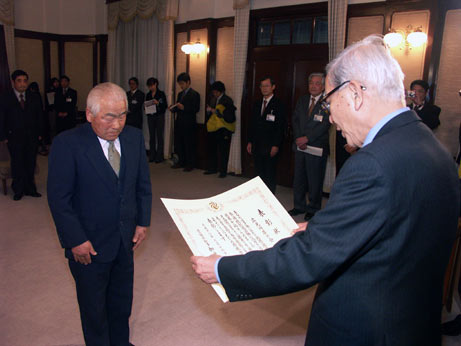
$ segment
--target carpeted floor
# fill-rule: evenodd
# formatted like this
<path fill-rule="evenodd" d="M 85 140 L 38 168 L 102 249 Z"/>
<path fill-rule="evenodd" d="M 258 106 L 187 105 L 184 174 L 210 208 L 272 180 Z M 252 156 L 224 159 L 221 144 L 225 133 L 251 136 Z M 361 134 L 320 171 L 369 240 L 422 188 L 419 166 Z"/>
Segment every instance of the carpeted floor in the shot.
<path fill-rule="evenodd" d="M 147 240 L 135 254 L 135 281 L 133 310 L 131 320 L 131 341 L 138 346 L 216 345 L 225 346 L 252 345 L 303 345 L 315 288 L 284 296 L 237 303 L 222 303 L 213 290 L 196 278 L 189 263 L 190 252 L 159 198 L 204 198 L 223 192 L 244 182 L 245 178 L 229 176 L 223 180 L 213 176 L 203 176 L 203 171 L 197 170 L 187 173 L 169 168 L 169 163 L 151 164 L 151 176 L 153 187 L 152 223 Z M 19 202 L 12 201 L 11 196 L 0 196 L 0 213 L 2 240 L 0 244 L 0 346 L 79 346 L 84 344 L 81 329 L 74 284 L 56 234 L 46 199 L 46 175 L 47 158 L 40 156 L 38 161 L 40 170 L 37 180 L 38 190 L 43 194 L 42 198 L 25 197 Z M 290 188 L 278 187 L 276 196 L 287 209 L 292 207 L 292 192 Z M 461 337 L 444 339 L 444 346 L 461 345 Z"/>

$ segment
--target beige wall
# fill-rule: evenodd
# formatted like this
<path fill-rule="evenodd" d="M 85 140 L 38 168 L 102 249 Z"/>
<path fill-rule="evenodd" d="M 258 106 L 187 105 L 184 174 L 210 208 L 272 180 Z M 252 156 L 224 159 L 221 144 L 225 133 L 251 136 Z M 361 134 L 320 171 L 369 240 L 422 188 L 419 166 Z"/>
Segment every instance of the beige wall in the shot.
<path fill-rule="evenodd" d="M 207 66 L 208 50 L 206 49 L 200 54 L 191 54 L 189 58 L 189 72 L 191 79 L 191 84 L 193 88 L 200 94 L 200 110 L 197 114 L 197 123 L 203 124 L 205 120 L 205 110 L 207 98 L 206 91 L 206 76 Z M 191 41 L 195 42 L 198 40 L 207 47 L 207 29 L 191 30 L 190 33 L 190 37 Z M 181 52 L 181 54 L 185 54 Z"/>
<path fill-rule="evenodd" d="M 216 80 L 222 81 L 226 87 L 226 92 L 229 96 L 233 97 L 233 76 L 234 70 L 233 66 L 234 58 L 233 52 L 234 40 L 234 27 L 224 27 L 218 29 L 217 34 L 217 45 L 216 68 Z"/>
<path fill-rule="evenodd" d="M 351 17 L 348 22 L 347 45 L 348 46 L 372 34 L 383 34 L 384 16 L 368 16 L 366 17 Z"/>
<path fill-rule="evenodd" d="M 16 68 L 23 70 L 27 72 L 29 76 L 29 83 L 34 81 L 38 83 L 42 97 L 43 97 L 44 93 L 44 72 L 43 49 L 42 40 L 15 37 L 15 44 Z"/>

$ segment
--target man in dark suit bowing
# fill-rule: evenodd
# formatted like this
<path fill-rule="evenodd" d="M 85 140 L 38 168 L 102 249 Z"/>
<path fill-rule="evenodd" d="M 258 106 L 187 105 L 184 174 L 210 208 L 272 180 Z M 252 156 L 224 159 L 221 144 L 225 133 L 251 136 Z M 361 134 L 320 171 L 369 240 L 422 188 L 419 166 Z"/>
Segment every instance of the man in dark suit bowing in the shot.
<path fill-rule="evenodd" d="M 276 168 L 278 153 L 283 140 L 284 132 L 286 127 L 285 108 L 281 100 L 274 95 L 274 91 L 276 87 L 274 80 L 271 77 L 267 76 L 261 79 L 260 84 L 260 88 L 263 98 L 254 104 L 249 125 L 247 151 L 254 158 L 255 170 L 256 172 L 272 192 L 275 193 L 276 187 Z"/>
<path fill-rule="evenodd" d="M 127 119 L 126 124 L 132 126 L 142 129 L 143 123 L 143 112 L 142 110 L 144 102 L 145 95 L 142 91 L 138 89 L 139 82 L 136 77 L 129 78 L 129 85 L 130 89 L 127 93 L 129 112 L 127 115 Z"/>
<path fill-rule="evenodd" d="M 305 213 L 305 220 L 309 220 L 317 211 L 321 209 L 323 183 L 325 175 L 327 160 L 329 153 L 329 132 L 330 124 L 328 111 L 322 109 L 321 104 L 318 102 L 322 97 L 325 86 L 325 79 L 323 73 L 311 73 L 308 78 L 308 84 L 309 94 L 304 95 L 299 98 L 294 112 L 292 118 L 293 136 L 295 140 L 294 146 L 295 154 L 295 164 L 293 188 L 294 198 L 294 208 L 289 211 L 290 216 Z M 309 204 L 306 204 L 306 193 L 309 192 Z"/>
<path fill-rule="evenodd" d="M 69 86 L 70 82 L 70 78 L 64 74 L 60 79 L 60 88 L 56 92 L 55 97 L 56 121 L 56 129 L 57 133 L 76 127 L 77 97 L 77 91 L 73 89 Z"/>
<path fill-rule="evenodd" d="M 86 345 L 102 346 L 109 345 L 129 346 L 129 318 L 131 313 L 133 290 L 133 251 L 143 242 L 150 222 L 152 194 L 143 136 L 140 130 L 132 127 L 124 127 L 128 105 L 125 91 L 114 83 L 103 83 L 93 88 L 88 95 L 86 114 L 88 123 L 58 136 L 54 139 L 49 159 L 48 190 L 48 200 L 61 244 L 68 259 L 71 272 L 75 280 L 82 324 Z"/>
<path fill-rule="evenodd" d="M 381 37 L 370 36 L 347 48 L 327 66 L 326 95 L 322 101 L 324 107 L 330 110 L 330 120 L 343 132 L 348 144 L 362 148 L 347 160 L 336 179 L 326 206 L 311 219 L 305 230 L 279 242 L 267 250 L 250 252 L 242 256 L 221 257 L 217 255 L 191 258 L 193 268 L 206 283 L 221 282 L 230 300 L 234 301 L 279 295 L 304 289 L 319 283 L 313 304 L 306 339 L 306 346 L 376 346 L 441 345 L 440 325 L 444 274 L 457 229 L 459 202 L 458 177 L 453 159 L 414 112 L 405 107 L 405 94 L 402 70 Z"/>
<path fill-rule="evenodd" d="M 200 94 L 191 87 L 191 80 L 188 73 L 183 72 L 178 75 L 177 81 L 182 91 L 178 94 L 177 103 L 173 105 L 169 108 L 171 112 L 176 113 L 174 128 L 174 143 L 175 151 L 179 158 L 179 161 L 171 168 L 180 168 L 184 167 L 184 172 L 191 172 L 195 166 L 196 154 L 196 114 L 200 109 Z"/>
<path fill-rule="evenodd" d="M 25 194 L 34 197 L 39 197 L 42 195 L 37 192 L 34 177 L 38 144 L 43 131 L 43 111 L 41 104 L 40 95 L 26 91 L 28 84 L 28 76 L 26 72 L 21 70 L 15 70 L 11 76 L 13 89 L 12 91 L 4 94 L 0 101 L 0 141 L 6 141 L 10 153 L 11 161 L 11 170 L 13 179 L 12 186 L 14 193 L 13 200 L 20 200 Z"/>

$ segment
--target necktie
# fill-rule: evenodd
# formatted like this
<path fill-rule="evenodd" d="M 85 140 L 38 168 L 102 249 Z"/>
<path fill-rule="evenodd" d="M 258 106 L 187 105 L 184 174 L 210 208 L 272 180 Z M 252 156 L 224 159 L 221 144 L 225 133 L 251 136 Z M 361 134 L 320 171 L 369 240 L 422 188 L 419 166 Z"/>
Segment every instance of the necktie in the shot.
<path fill-rule="evenodd" d="M 261 115 L 263 115 L 265 111 L 267 105 L 267 101 L 265 98 L 263 101 L 263 105 Z"/>
<path fill-rule="evenodd" d="M 21 93 L 20 96 L 20 105 L 23 110 L 25 109 L 25 102 L 23 93 Z"/>
<path fill-rule="evenodd" d="M 107 141 L 109 142 L 108 155 L 108 160 L 113 169 L 117 176 L 118 177 L 119 176 L 120 166 L 120 155 L 116 149 L 114 143 L 114 141 Z"/>
<path fill-rule="evenodd" d="M 311 105 L 309 107 L 308 112 L 308 116 L 310 116 L 315 106 L 315 98 L 313 97 L 311 97 Z"/>

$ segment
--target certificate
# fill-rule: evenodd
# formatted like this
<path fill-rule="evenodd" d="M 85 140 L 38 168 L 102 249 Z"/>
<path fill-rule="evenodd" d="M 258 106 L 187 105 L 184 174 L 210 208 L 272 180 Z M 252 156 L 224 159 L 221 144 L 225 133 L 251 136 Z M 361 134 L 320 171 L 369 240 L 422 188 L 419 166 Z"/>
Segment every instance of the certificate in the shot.
<path fill-rule="evenodd" d="M 145 114 L 153 114 L 157 113 L 157 111 L 156 104 L 154 104 L 154 100 L 147 100 L 149 101 L 145 101 L 144 104 Z"/>
<path fill-rule="evenodd" d="M 304 150 L 297 147 L 297 150 L 303 152 L 316 156 L 321 157 L 323 154 L 323 149 L 321 148 L 311 146 L 307 145 L 305 150 L 304 148 Z"/>
<path fill-rule="evenodd" d="M 49 92 L 45 95 L 47 95 L 47 100 L 49 105 L 53 105 L 54 103 L 55 96 L 55 92 Z"/>
<path fill-rule="evenodd" d="M 210 198 L 194 200 L 181 200 L 162 198 L 161 199 L 193 254 L 199 256 L 208 256 L 212 254 L 227 256 L 242 254 L 255 250 L 262 250 L 270 247 L 283 238 L 290 237 L 292 233 L 298 226 L 289 215 L 285 209 L 270 191 L 259 177 L 257 177 L 241 185 L 228 191 Z M 213 287 L 224 303 L 228 301 L 224 288 L 219 284 L 214 284 Z"/>

